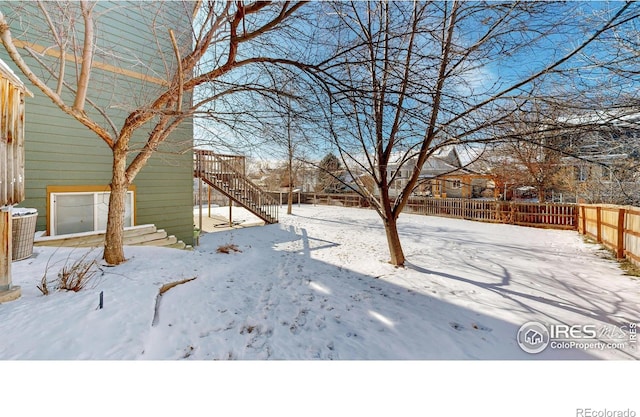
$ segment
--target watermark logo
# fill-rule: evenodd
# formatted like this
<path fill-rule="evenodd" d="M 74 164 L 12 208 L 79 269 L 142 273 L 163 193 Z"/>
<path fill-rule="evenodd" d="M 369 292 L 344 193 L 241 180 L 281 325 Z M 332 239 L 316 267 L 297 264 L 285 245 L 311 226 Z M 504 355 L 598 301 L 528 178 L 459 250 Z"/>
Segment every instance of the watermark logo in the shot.
<path fill-rule="evenodd" d="M 570 325 L 566 324 L 544 324 L 540 322 L 533 321 L 523 324 L 519 329 L 517 335 L 517 343 L 523 351 L 532 354 L 540 353 L 548 348 L 557 349 L 582 349 L 586 350 L 593 349 L 601 350 L 608 349 L 622 349 L 629 348 L 635 351 L 637 342 L 637 323 L 631 323 L 621 326 L 585 324 Z"/>
<path fill-rule="evenodd" d="M 523 325 L 520 328 L 517 335 L 517 341 L 522 350 L 532 354 L 539 353 L 546 349 L 550 341 L 550 335 L 548 330 L 542 323 L 536 322 L 528 322 Z"/>
<path fill-rule="evenodd" d="M 576 417 L 636 417 L 636 411 L 629 408 L 624 410 L 608 409 L 577 408 L 576 413 Z"/>

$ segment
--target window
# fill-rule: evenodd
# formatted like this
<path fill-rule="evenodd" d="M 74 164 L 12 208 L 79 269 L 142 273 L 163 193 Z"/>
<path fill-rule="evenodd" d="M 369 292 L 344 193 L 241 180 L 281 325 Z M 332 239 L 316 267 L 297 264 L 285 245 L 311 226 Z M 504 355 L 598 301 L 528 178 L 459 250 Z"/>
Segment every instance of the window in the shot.
<path fill-rule="evenodd" d="M 587 181 L 588 177 L 588 171 L 587 167 L 581 165 L 577 167 L 577 180 L 578 182 L 582 182 Z"/>
<path fill-rule="evenodd" d="M 108 207 L 110 192 L 105 192 L 103 187 L 99 187 L 102 191 L 49 191 L 49 209 L 48 229 L 51 236 L 75 233 L 106 230 Z M 129 190 L 125 202 L 125 227 L 134 226 L 134 190 Z"/>
<path fill-rule="evenodd" d="M 452 188 L 457 189 L 461 188 L 461 180 L 453 180 L 452 183 Z"/>

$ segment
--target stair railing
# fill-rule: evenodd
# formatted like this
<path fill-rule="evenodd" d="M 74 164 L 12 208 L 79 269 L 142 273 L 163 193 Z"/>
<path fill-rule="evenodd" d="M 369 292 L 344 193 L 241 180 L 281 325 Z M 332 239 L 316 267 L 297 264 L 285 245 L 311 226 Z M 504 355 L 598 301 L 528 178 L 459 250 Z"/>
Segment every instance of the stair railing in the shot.
<path fill-rule="evenodd" d="M 218 154 L 212 151 L 202 150 L 196 150 L 195 176 L 204 179 L 207 183 L 256 215 L 269 223 L 276 223 L 278 219 L 278 211 L 279 205 L 277 201 L 246 177 L 244 173 L 244 157 Z"/>

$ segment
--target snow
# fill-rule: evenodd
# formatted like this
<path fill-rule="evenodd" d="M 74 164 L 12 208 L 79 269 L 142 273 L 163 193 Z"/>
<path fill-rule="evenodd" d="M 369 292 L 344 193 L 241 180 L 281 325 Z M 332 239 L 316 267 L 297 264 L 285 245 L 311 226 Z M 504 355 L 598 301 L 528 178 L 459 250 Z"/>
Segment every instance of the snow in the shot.
<path fill-rule="evenodd" d="M 536 355 L 523 352 L 515 337 L 521 324 L 531 321 L 571 325 L 594 325 L 600 328 L 625 328 L 639 320 L 640 280 L 625 275 L 616 262 L 605 257 L 598 246 L 586 243 L 576 232 L 529 228 L 405 214 L 400 217 L 399 227 L 407 262 L 405 269 L 389 265 L 385 234 L 376 212 L 364 209 L 306 205 L 293 207 L 293 215 L 281 214 L 280 224 L 227 230 L 200 235 L 200 245 L 191 251 L 151 247 L 126 247 L 127 262 L 114 268 L 102 265 L 88 287 L 79 292 L 55 291 L 45 297 L 36 287 L 45 273 L 52 281 L 61 269 L 86 253 L 86 249 L 35 247 L 33 257 L 12 264 L 13 284 L 22 287 L 21 299 L 0 305 L 0 360 L 69 360 L 130 361 L 275 360 L 298 377 L 287 365 L 313 362 L 374 360 L 389 371 L 389 359 L 396 371 L 416 362 L 429 364 L 427 375 L 441 362 L 449 364 L 444 376 L 450 378 L 458 360 L 486 360 L 595 359 L 617 360 L 640 359 L 640 354 L 628 344 L 622 349 L 548 349 Z M 218 247 L 235 244 L 238 250 L 218 254 Z M 194 279 L 172 287 L 159 297 L 162 285 Z M 238 212 L 233 219 L 250 222 L 251 216 Z M 368 369 L 360 370 L 365 379 L 378 374 Z M 224 217 L 228 207 L 211 209 Z M 310 371 L 325 375 L 318 366 L 310 365 Z M 488 375 L 496 368 L 480 365 Z M 338 378 L 331 383 L 336 387 L 346 383 Z M 385 384 L 392 382 L 379 376 L 376 383 Z M 98 301 L 102 292 L 104 303 L 101 310 Z M 99 259 L 98 249 L 89 255 Z"/>

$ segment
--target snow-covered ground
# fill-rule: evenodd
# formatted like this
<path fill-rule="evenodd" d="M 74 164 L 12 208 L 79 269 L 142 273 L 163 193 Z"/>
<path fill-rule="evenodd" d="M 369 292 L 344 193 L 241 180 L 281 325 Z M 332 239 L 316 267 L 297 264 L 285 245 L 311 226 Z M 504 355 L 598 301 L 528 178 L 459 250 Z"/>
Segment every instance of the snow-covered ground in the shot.
<path fill-rule="evenodd" d="M 95 360 L 337 360 L 578 359 L 640 359 L 629 340 L 629 332 L 640 319 L 640 280 L 624 275 L 615 261 L 606 259 L 598 246 L 586 243 L 576 232 L 538 229 L 405 214 L 400 217 L 400 233 L 408 261 L 405 269 L 389 265 L 385 235 L 378 217 L 372 210 L 303 205 L 294 207 L 294 215 L 281 215 L 280 224 L 204 234 L 194 251 L 146 247 L 126 247 L 127 263 L 116 267 L 102 266 L 87 288 L 79 292 L 56 292 L 44 297 L 37 288 L 45 272 L 52 281 L 61 269 L 85 253 L 79 249 L 35 247 L 33 257 L 13 264 L 13 284 L 22 287 L 21 299 L 0 305 L 0 359 Z M 526 353 L 519 347 L 516 336 L 521 325 L 530 321 L 598 330 L 598 339 L 616 343 L 619 348 L 549 348 L 538 354 Z M 166 291 L 158 297 L 162 285 L 191 279 Z M 218 247 L 236 245 L 229 253 L 217 253 Z M 380 385 L 394 383 L 380 376 Z M 98 308 L 100 293 L 104 300 L 102 309 Z M 223 216 L 229 208 L 219 208 Z"/>

